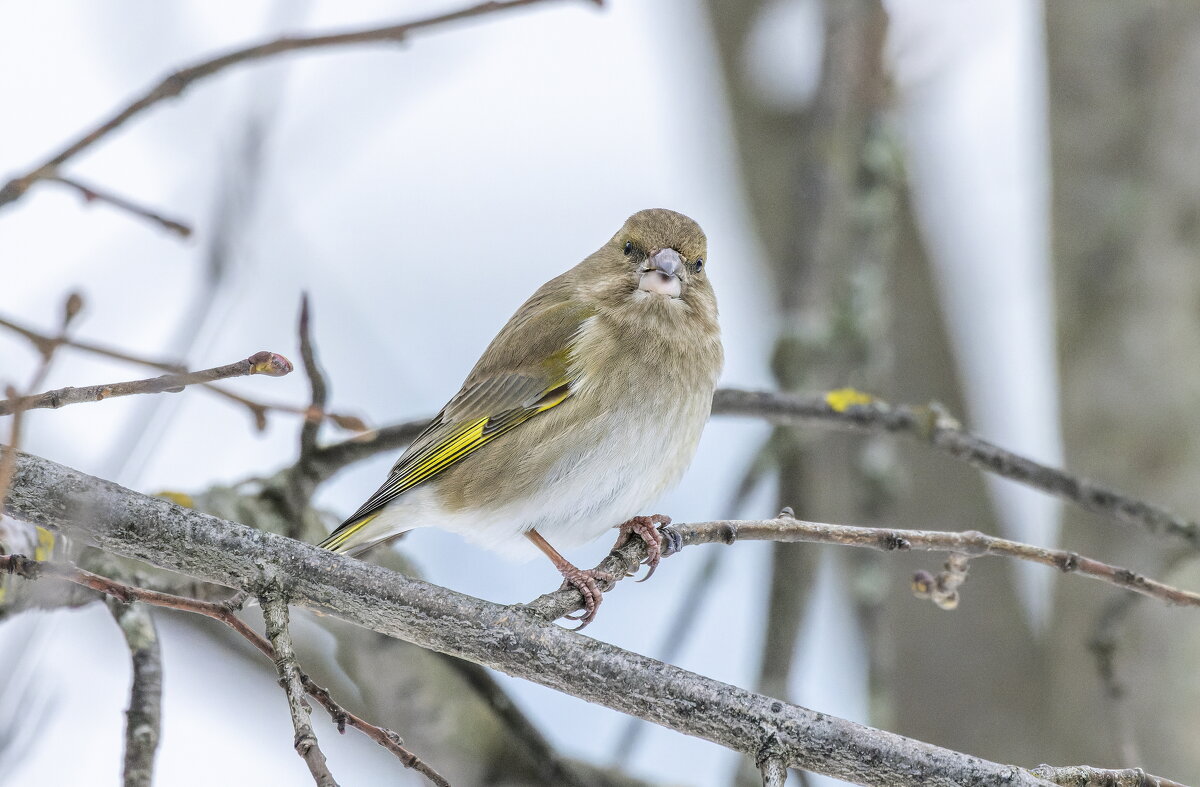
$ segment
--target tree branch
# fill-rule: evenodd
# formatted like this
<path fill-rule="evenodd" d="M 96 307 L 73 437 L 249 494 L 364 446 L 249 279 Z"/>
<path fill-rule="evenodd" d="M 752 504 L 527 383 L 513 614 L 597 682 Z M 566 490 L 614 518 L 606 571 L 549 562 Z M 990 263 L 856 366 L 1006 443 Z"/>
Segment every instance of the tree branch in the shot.
<path fill-rule="evenodd" d="M 45 353 L 47 348 L 56 345 L 68 347 L 103 357 L 156 369 L 170 373 L 182 373 L 187 371 L 186 366 L 176 362 L 141 357 L 122 350 L 78 339 L 50 337 L 30 328 L 0 317 L 0 327 L 8 329 L 28 339 L 39 352 Z M 308 421 L 330 420 L 341 429 L 358 432 L 367 432 L 367 425 L 357 416 L 286 404 L 266 402 L 248 398 L 228 390 L 214 383 L 203 384 L 203 389 L 248 408 L 259 431 L 266 428 L 267 414 L 271 412 L 280 412 L 302 416 Z"/>
<path fill-rule="evenodd" d="M 161 654 L 157 630 L 152 616 L 146 607 L 138 603 L 125 603 L 110 597 L 107 605 L 122 631 L 132 656 L 132 678 L 129 707 L 126 722 L 123 779 L 124 787 L 152 787 L 154 760 L 161 728 L 162 669 Z"/>
<path fill-rule="evenodd" d="M 1053 550 L 994 537 L 977 531 L 953 532 L 861 527 L 810 522 L 783 516 L 770 520 L 725 520 L 675 525 L 664 528 L 667 544 L 664 554 L 669 555 L 686 546 L 719 543 L 730 545 L 740 540 L 817 543 L 868 548 L 884 552 L 909 550 L 950 553 L 970 557 L 1000 555 L 1043 564 L 1067 573 L 1078 573 L 1171 604 L 1200 607 L 1200 593 L 1183 590 L 1142 576 L 1134 572 L 1062 550 Z M 543 619 L 553 620 L 582 608 L 582 599 L 577 591 L 570 589 L 545 594 L 525 606 Z M 638 567 L 646 556 L 645 542 L 631 540 L 605 558 L 597 568 L 621 578 Z"/>
<path fill-rule="evenodd" d="M 799 396 L 767 392 L 722 389 L 715 392 L 713 414 L 763 417 L 775 423 L 798 423 L 816 421 L 873 432 L 904 433 L 911 435 L 950 455 L 975 467 L 1038 489 L 1125 524 L 1135 526 L 1157 535 L 1166 534 L 1182 539 L 1200 549 L 1200 523 L 1182 518 L 1163 508 L 1147 503 L 1075 475 L 1037 462 L 999 447 L 967 431 L 938 405 L 920 406 L 894 405 L 860 394 L 849 405 L 838 402 L 847 393 L 842 391 L 821 395 Z"/>
<path fill-rule="evenodd" d="M 259 596 L 268 638 L 275 653 L 275 663 L 280 677 L 279 681 L 285 692 L 295 733 L 294 747 L 298 755 L 304 760 L 318 787 L 339 787 L 330 771 L 311 724 L 311 707 L 306 700 L 301 678 L 301 673 L 288 628 L 288 606 L 282 594 L 275 588 L 268 588 Z"/>
<path fill-rule="evenodd" d="M 139 494 L 36 457 L 20 453 L 8 507 L 13 515 L 46 526 L 84 530 L 100 548 L 221 584 L 260 590 L 264 571 L 271 571 L 293 603 L 320 609 L 373 630 L 482 664 L 756 757 L 770 739 L 786 766 L 819 772 L 861 784 L 902 786 L 909 785 L 1047 785 L 1045 781 L 1020 768 L 994 763 L 748 692 L 571 632 L 541 620 L 521 608 L 496 605 L 276 535 L 218 519 Z"/>
<path fill-rule="evenodd" d="M 0 190 L 0 208 L 19 199 L 37 182 L 59 176 L 59 168 L 68 161 L 106 137 L 134 117 L 162 101 L 179 96 L 192 84 L 212 76 L 230 67 L 271 57 L 289 52 L 373 43 L 400 43 L 412 32 L 453 22 L 535 4 L 546 0 L 494 0 L 466 7 L 460 10 L 402 23 L 337 33 L 278 38 L 274 40 L 230 51 L 180 69 L 168 75 L 138 98 L 31 170 L 8 181 Z"/>
<path fill-rule="evenodd" d="M 76 403 L 96 401 L 130 395 L 169 392 L 177 392 L 190 385 L 207 383 L 228 378 L 259 374 L 274 377 L 284 376 L 293 370 L 291 363 L 284 356 L 266 351 L 261 351 L 246 359 L 230 364 L 196 372 L 169 374 L 141 380 L 81 387 L 68 387 L 33 395 L 0 400 L 0 416 L 31 409 L 54 409 Z"/>

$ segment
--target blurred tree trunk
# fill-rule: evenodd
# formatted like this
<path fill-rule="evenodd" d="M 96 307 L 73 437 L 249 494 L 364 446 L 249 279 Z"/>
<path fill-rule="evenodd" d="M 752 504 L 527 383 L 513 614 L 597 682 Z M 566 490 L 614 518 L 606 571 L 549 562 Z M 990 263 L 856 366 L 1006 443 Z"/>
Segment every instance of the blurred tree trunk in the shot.
<path fill-rule="evenodd" d="M 1081 472 L 1195 516 L 1200 512 L 1200 429 L 1191 417 L 1200 398 L 1200 58 L 1200 4 L 1187 0 L 1146 4 L 1107 0 L 1057 0 L 1047 4 L 1055 228 L 1066 441 L 1070 465 Z M 1194 615 L 1152 604 L 1139 604 L 1120 633 L 1115 665 L 1129 715 L 1103 701 L 1100 681 L 1087 645 L 1106 595 L 1080 583 L 1061 582 L 1054 630 L 1048 710 L 1062 746 L 1058 759 L 1116 766 L 1137 766 L 1187 782 L 1200 781 L 1200 683 L 1200 629 Z M 1071 549 L 1151 573 L 1159 570 L 1164 554 L 1177 547 L 1069 510 L 1064 539 Z M 1200 584 L 1194 560 L 1172 579 L 1191 588 Z"/>
<path fill-rule="evenodd" d="M 710 0 L 709 8 L 729 91 L 746 195 L 774 277 L 782 321 L 771 364 L 781 391 L 824 390 L 852 385 L 877 391 L 884 382 L 887 367 L 885 281 L 893 248 L 896 181 L 893 155 L 881 118 L 888 92 L 881 59 L 887 19 L 878 0 L 858 0 L 825 4 L 823 18 L 825 46 L 818 88 L 808 103 L 780 101 L 762 83 L 752 63 L 763 25 L 771 25 L 775 3 Z M 886 462 L 866 460 L 870 438 L 849 434 L 820 434 L 788 428 L 776 430 L 763 450 L 778 473 L 780 506 L 791 506 L 800 518 L 871 523 L 882 515 L 887 503 L 886 484 L 872 482 L 887 474 Z M 815 546 L 775 543 L 763 645 L 757 689 L 773 696 L 788 697 L 798 636 L 820 552 Z M 842 583 L 841 592 L 855 593 L 860 622 L 868 629 L 878 629 L 880 562 L 872 555 L 838 556 L 870 581 Z M 873 679 L 888 671 L 890 649 L 884 639 L 867 630 Z M 883 691 L 872 691 L 880 715 L 888 704 Z M 758 784 L 758 774 L 746 770 L 740 781 Z"/>
<path fill-rule="evenodd" d="M 961 398 L 931 275 L 913 218 L 903 197 L 903 178 L 880 160 L 900 157 L 887 132 L 888 87 L 880 53 L 887 21 L 878 2 L 825 2 L 825 52 L 819 85 L 809 104 L 787 108 L 771 102 L 749 77 L 753 29 L 774 4 L 711 0 L 709 4 L 727 82 L 748 202 L 775 275 L 783 319 L 773 364 L 781 389 L 811 391 L 852 384 L 896 401 L 940 401 L 963 413 Z M 1044 657 L 1022 619 L 1009 568 L 998 561 L 976 561 L 961 609 L 949 614 L 910 597 L 907 577 L 916 567 L 938 569 L 935 557 L 846 553 L 835 555 L 851 571 L 841 589 L 854 595 L 859 623 L 868 646 L 872 723 L 965 751 L 1019 763 L 1045 760 L 1044 694 L 1035 680 L 1044 670 Z M 814 433 L 778 432 L 769 447 L 780 471 L 780 499 L 806 518 L 954 530 L 990 527 L 990 507 L 979 473 L 914 443 L 888 440 L 874 447 L 855 435 Z M 795 641 L 817 551 L 803 545 L 776 545 L 760 689 L 786 696 Z M 893 465 L 905 476 L 904 494 L 893 499 Z"/>

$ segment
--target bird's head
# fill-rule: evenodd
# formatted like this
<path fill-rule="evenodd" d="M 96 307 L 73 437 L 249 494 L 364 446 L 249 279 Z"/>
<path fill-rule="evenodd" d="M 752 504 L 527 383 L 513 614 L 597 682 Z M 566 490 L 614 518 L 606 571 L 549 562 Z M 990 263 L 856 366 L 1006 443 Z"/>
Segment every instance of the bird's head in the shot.
<path fill-rule="evenodd" d="M 647 209 L 631 215 L 618 232 L 599 250 L 585 261 L 581 273 L 590 280 L 592 293 L 607 307 L 631 314 L 661 317 L 672 321 L 698 318 L 715 323 L 717 310 L 715 295 L 708 279 L 706 237 L 697 223 L 685 215 L 666 209 Z"/>

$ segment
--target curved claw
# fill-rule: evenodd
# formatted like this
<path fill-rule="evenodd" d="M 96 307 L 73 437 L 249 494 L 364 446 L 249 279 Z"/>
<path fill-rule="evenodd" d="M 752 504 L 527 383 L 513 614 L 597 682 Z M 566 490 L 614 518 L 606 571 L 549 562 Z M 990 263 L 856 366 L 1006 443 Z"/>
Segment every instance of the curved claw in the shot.
<path fill-rule="evenodd" d="M 635 533 L 646 543 L 647 555 L 644 564 L 648 566 L 648 572 L 644 577 L 636 581 L 640 583 L 649 579 L 655 572 L 663 556 L 662 543 L 659 530 L 671 524 L 671 517 L 660 514 L 648 516 L 640 516 L 634 517 L 620 526 L 620 534 L 614 549 L 618 549 L 626 543 Z M 637 572 L 632 572 L 626 576 L 632 576 Z"/>
<path fill-rule="evenodd" d="M 582 570 L 568 564 L 560 569 L 564 579 L 561 589 L 574 588 L 583 596 L 585 608 L 581 613 L 564 615 L 567 619 L 580 621 L 580 625 L 572 630 L 579 631 L 594 621 L 598 609 L 603 599 L 603 590 L 599 587 L 600 582 L 614 583 L 616 579 L 612 574 L 596 569 Z"/>

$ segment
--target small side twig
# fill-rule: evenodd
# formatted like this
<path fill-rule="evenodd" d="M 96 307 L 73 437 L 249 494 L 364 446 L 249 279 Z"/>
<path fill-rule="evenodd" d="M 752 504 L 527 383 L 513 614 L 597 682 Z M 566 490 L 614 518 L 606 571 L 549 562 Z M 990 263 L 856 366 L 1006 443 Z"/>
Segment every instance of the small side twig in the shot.
<path fill-rule="evenodd" d="M 52 337 L 0 316 L 0 327 L 14 332 L 28 340 L 40 352 L 45 354 L 50 347 L 56 345 L 80 350 L 92 354 L 116 360 L 157 369 L 165 372 L 176 373 L 186 372 L 186 367 L 180 363 L 163 360 L 148 359 L 118 349 L 72 337 Z"/>
<path fill-rule="evenodd" d="M 314 454 L 317 450 L 317 440 L 321 419 L 305 418 L 300 430 L 298 458 L 287 478 L 288 482 L 287 496 L 291 511 L 291 527 L 287 533 L 292 537 L 299 537 L 302 526 L 302 513 L 307 506 L 316 487 L 312 466 Z M 307 292 L 301 296 L 298 330 L 302 362 L 309 382 L 311 399 L 309 412 L 323 413 L 328 397 L 328 386 L 325 376 L 318 363 L 311 332 L 311 315 Z"/>
<path fill-rule="evenodd" d="M 127 711 L 123 765 L 123 787 L 152 787 L 154 760 L 161 730 L 162 664 L 158 634 L 153 617 L 147 607 L 139 603 L 124 603 L 109 596 L 107 605 L 123 634 L 130 651 L 132 660 L 132 678 L 129 707 Z"/>
<path fill-rule="evenodd" d="M 1058 767 L 1042 764 L 1030 770 L 1033 774 L 1063 787 L 1185 787 L 1185 785 L 1172 780 L 1147 774 L 1142 768 L 1112 770 L 1083 766 L 1070 766 Z"/>
<path fill-rule="evenodd" d="M 42 576 L 51 576 L 98 592 L 125 602 L 140 601 L 151 605 L 199 614 L 223 622 L 271 660 L 277 656 L 272 645 L 233 613 L 242 606 L 246 593 L 240 592 L 222 602 L 209 602 L 128 585 L 70 565 L 35 561 L 20 555 L 0 555 L 0 571 L 34 580 Z M 401 739 L 395 732 L 371 723 L 340 706 L 326 690 L 301 672 L 300 678 L 305 691 L 327 710 L 341 733 L 348 726 L 353 727 L 394 754 L 405 766 L 421 773 L 437 787 L 449 787 L 449 782 L 430 766 L 402 745 Z"/>
<path fill-rule="evenodd" d="M 788 770 L 783 760 L 777 757 L 768 757 L 758 762 L 758 768 L 762 778 L 763 787 L 785 787 L 787 779 Z"/>
<path fill-rule="evenodd" d="M 82 387 L 68 387 L 42 393 L 0 400 L 0 415 L 10 415 L 20 410 L 39 409 L 54 409 L 76 403 L 98 401 L 122 396 L 180 391 L 187 386 L 235 377 L 258 374 L 275 377 L 284 376 L 293 370 L 291 363 L 284 356 L 266 351 L 261 351 L 245 359 L 231 364 L 189 373 L 169 374 L 147 379 Z"/>
<path fill-rule="evenodd" d="M 275 663 L 280 677 L 279 681 L 286 694 L 295 734 L 294 747 L 298 755 L 304 760 L 318 787 L 337 787 L 337 783 L 330 771 L 311 723 L 311 707 L 307 701 L 300 677 L 301 673 L 288 628 L 289 617 L 287 603 L 276 588 L 265 592 L 260 596 L 260 600 L 268 638 L 275 652 Z"/>
<path fill-rule="evenodd" d="M 63 304 L 58 335 L 49 339 L 37 348 L 42 356 L 40 363 L 28 385 L 25 392 L 32 392 L 41 387 L 48 375 L 57 350 L 68 341 L 67 332 L 70 325 L 83 308 L 83 298 L 79 293 L 73 292 L 68 295 Z M 6 401 L 0 401 L 0 408 L 7 401 L 18 402 L 7 414 L 0 409 L 0 415 L 13 414 L 8 443 L 12 448 L 19 449 L 23 438 L 24 414 L 30 407 L 22 402 L 26 398 L 10 385 L 5 388 Z M 4 504 L 15 470 L 15 453 L 7 452 L 0 460 L 0 515 L 3 511 Z"/>
<path fill-rule="evenodd" d="M 43 178 L 48 181 L 55 182 L 73 189 L 80 193 L 85 202 L 102 202 L 134 215 L 145 219 L 182 238 L 187 238 L 193 233 L 190 226 L 180 221 L 166 217 L 155 211 L 137 204 L 125 198 L 83 183 L 75 179 L 55 174 Z"/>

